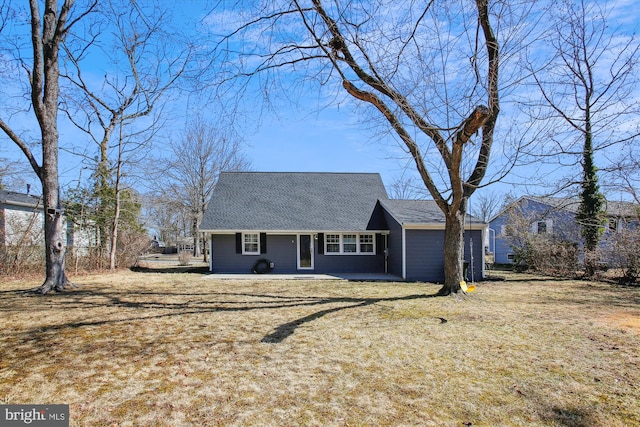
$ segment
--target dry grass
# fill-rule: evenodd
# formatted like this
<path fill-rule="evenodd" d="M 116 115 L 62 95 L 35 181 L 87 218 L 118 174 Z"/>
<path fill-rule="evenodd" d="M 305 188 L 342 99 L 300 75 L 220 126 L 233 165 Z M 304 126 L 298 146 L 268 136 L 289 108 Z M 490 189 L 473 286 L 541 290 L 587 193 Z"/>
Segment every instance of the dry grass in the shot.
<path fill-rule="evenodd" d="M 549 280 L 511 274 L 505 282 L 484 282 L 468 297 L 430 297 L 440 288 L 436 285 L 391 283 L 219 281 L 202 275 L 123 272 L 76 278 L 80 289 L 60 295 L 34 296 L 19 292 L 38 283 L 13 282 L 0 285 L 1 336 L 0 347 L 0 403 L 70 403 L 71 425 L 94 426 L 212 426 L 221 425 L 415 426 L 491 426 L 514 425 L 539 426 L 640 426 L 640 290 L 586 282 Z"/>

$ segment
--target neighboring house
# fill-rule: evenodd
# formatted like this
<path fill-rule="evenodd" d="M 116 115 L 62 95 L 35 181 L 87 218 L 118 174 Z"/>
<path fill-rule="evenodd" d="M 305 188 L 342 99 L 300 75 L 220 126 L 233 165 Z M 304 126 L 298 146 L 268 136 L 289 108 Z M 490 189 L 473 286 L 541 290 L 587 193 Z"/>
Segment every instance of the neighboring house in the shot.
<path fill-rule="evenodd" d="M 545 234 L 559 240 L 580 243 L 581 239 L 579 226 L 576 222 L 576 215 L 580 202 L 578 198 L 523 196 L 503 209 L 489 221 L 489 251 L 494 254 L 494 262 L 498 264 L 506 264 L 513 263 L 513 253 L 510 243 L 507 224 L 512 221 L 515 215 L 526 221 L 530 232 L 534 234 Z M 636 227 L 638 223 L 638 214 L 637 205 L 627 202 L 607 202 L 605 207 L 607 218 L 603 240 L 604 243 L 612 233 L 618 233 L 626 227 Z"/>
<path fill-rule="evenodd" d="M 9 247 L 44 245 L 44 209 L 41 197 L 10 191 L 0 190 L 0 252 L 4 251 Z M 71 221 L 67 221 L 67 249 L 78 255 L 88 255 L 88 248 L 95 243 L 95 238 L 85 230 L 78 228 Z"/>
<path fill-rule="evenodd" d="M 7 246 L 30 245 L 38 245 L 44 243 L 44 231 L 43 226 L 44 220 L 43 207 L 41 198 L 32 195 L 0 190 L 0 250 L 4 250 Z"/>
<path fill-rule="evenodd" d="M 291 274 L 308 272 L 333 274 L 358 273 L 390 274 L 411 281 L 442 281 L 444 277 L 444 216 L 433 201 L 389 199 L 379 174 L 369 173 L 289 173 L 267 172 L 223 172 L 220 176 L 200 228 L 208 237 L 211 252 L 210 270 L 215 273 L 247 273 L 252 271 Z M 465 260 L 473 265 L 473 280 L 482 280 L 484 271 L 483 234 L 487 225 L 470 216 L 465 228 Z M 469 249 L 472 243 L 474 251 L 472 255 Z"/>

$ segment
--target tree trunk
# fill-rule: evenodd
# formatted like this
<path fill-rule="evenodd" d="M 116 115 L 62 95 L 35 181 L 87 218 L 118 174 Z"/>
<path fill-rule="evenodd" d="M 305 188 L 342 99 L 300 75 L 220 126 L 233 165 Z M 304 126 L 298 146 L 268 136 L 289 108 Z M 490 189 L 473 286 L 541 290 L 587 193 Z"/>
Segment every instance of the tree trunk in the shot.
<path fill-rule="evenodd" d="M 45 120 L 42 127 L 43 149 L 43 166 L 41 175 L 44 197 L 44 207 L 45 213 L 44 217 L 46 262 L 46 280 L 35 292 L 45 294 L 52 290 L 57 291 L 63 291 L 70 283 L 67 278 L 65 272 L 66 232 L 66 225 L 63 219 L 60 201 L 58 175 L 58 137 L 56 124 L 54 120 Z"/>
<path fill-rule="evenodd" d="M 208 254 L 209 248 L 207 240 L 207 237 L 205 233 L 199 233 L 201 234 L 202 244 L 203 258 L 203 262 L 208 263 Z"/>
<path fill-rule="evenodd" d="M 194 217 L 193 221 L 192 222 L 192 228 L 191 232 L 193 240 L 193 256 L 195 257 L 199 257 L 201 253 L 200 252 L 201 248 L 200 243 L 199 222 L 197 217 Z"/>
<path fill-rule="evenodd" d="M 444 269 L 445 281 L 443 286 L 438 292 L 439 295 L 449 295 L 453 293 L 457 293 L 461 291 L 460 282 L 464 280 L 463 274 L 464 228 L 464 224 L 465 212 L 461 209 L 446 215 L 444 243 Z"/>
<path fill-rule="evenodd" d="M 47 208 L 45 203 L 45 235 L 46 257 L 46 277 L 45 282 L 35 291 L 39 293 L 45 294 L 52 290 L 57 291 L 63 291 L 71 284 L 66 276 L 65 269 L 66 238 L 66 231 L 65 222 L 59 212 L 59 210 L 53 209 L 57 212 L 53 214 L 49 213 L 51 208 Z"/>
<path fill-rule="evenodd" d="M 116 266 L 117 243 L 118 235 L 118 227 L 120 211 L 119 192 L 116 188 L 116 197 L 114 211 L 114 215 L 112 220 L 111 229 L 111 235 L 109 257 L 109 270 L 115 270 Z"/>

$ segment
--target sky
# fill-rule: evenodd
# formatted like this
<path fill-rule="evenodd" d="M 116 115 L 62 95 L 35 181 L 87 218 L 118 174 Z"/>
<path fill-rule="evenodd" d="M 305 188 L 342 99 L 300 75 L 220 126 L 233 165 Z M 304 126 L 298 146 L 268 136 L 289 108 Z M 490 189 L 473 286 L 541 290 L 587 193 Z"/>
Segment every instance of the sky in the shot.
<path fill-rule="evenodd" d="M 280 102 L 277 113 L 262 110 L 254 114 L 261 116 L 260 120 L 242 129 L 242 135 L 245 145 L 245 152 L 255 171 L 375 172 L 380 173 L 387 187 L 400 178 L 410 176 L 417 177 L 414 164 L 399 146 L 397 140 L 389 136 L 376 135 L 365 129 L 362 123 L 362 109 L 353 109 L 350 103 L 322 108 L 312 107 L 302 112 L 300 108 L 287 107 L 285 102 Z M 529 175 L 547 174 L 549 170 L 529 166 L 515 171 L 504 181 L 479 192 L 493 192 L 502 195 L 509 193 L 516 194 L 521 191 L 544 193 L 545 189 L 526 187 Z M 63 189 L 76 186 L 79 178 L 86 178 L 89 172 L 82 169 L 81 159 L 62 151 L 60 159 L 60 170 Z M 201 1 L 176 2 L 176 19 L 188 23 L 206 15 Z M 26 162 L 16 146 L 0 134 L 0 157 Z M 60 139 L 74 140 L 82 137 L 67 123 L 61 122 Z M 169 133 L 174 137 L 180 133 L 179 125 L 186 121 L 187 117 L 179 117 L 173 122 L 177 125 Z M 625 18 L 638 13 L 636 8 L 630 3 L 626 6 L 630 12 Z M 37 179 L 32 176 L 25 179 L 38 191 Z M 562 178 L 564 171 L 558 174 L 558 179 Z M 180 111 L 179 103 L 173 110 Z M 318 105 L 312 99 L 309 105 Z M 203 111 L 208 111 L 205 104 Z"/>

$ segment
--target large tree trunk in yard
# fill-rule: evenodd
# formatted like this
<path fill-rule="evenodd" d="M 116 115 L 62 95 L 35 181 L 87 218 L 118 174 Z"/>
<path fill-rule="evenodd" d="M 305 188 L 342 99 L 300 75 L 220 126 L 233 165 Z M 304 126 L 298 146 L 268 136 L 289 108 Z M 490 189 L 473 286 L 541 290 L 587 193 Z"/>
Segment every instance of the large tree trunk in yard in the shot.
<path fill-rule="evenodd" d="M 35 292 L 45 294 L 52 290 L 60 292 L 64 290 L 71 285 L 65 274 L 66 233 L 66 227 L 65 222 L 57 209 L 53 208 L 56 213 L 49 213 L 51 208 L 47 209 L 45 203 L 45 235 L 46 257 L 46 277 L 45 281 Z"/>
<path fill-rule="evenodd" d="M 463 274 L 464 226 L 465 213 L 462 209 L 447 215 L 446 216 L 444 243 L 444 268 L 445 282 L 442 288 L 438 292 L 439 295 L 449 295 L 453 293 L 457 293 L 461 291 L 460 281 L 464 280 Z"/>
<path fill-rule="evenodd" d="M 45 294 L 52 290 L 57 291 L 63 291 L 70 283 L 67 278 L 65 272 L 66 232 L 66 224 L 62 216 L 60 201 L 58 174 L 58 159 L 57 128 L 54 120 L 46 120 L 43 129 L 43 164 L 41 178 L 43 186 L 45 216 L 44 214 L 46 264 L 46 280 L 35 292 Z"/>

